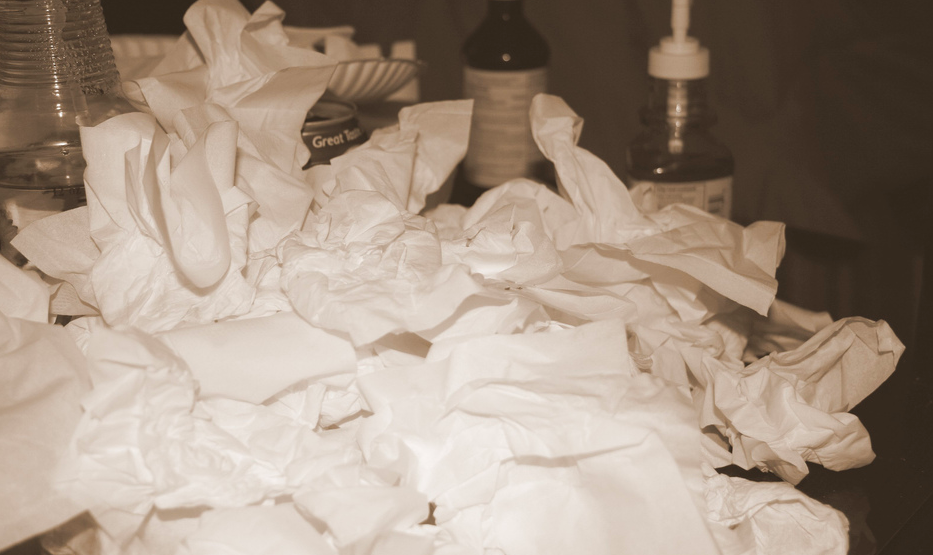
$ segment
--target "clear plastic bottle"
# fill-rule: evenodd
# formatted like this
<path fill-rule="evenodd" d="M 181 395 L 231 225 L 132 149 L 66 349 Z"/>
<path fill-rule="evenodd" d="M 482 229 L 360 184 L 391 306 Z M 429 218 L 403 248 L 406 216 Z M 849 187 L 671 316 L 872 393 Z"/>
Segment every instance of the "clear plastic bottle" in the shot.
<path fill-rule="evenodd" d="M 74 62 L 66 47 L 63 35 L 66 21 L 66 9 L 60 0 L 0 0 L 0 124 L 0 187 L 14 189 L 64 189 L 81 185 L 85 163 L 81 153 L 77 118 L 88 118 L 87 104 L 80 87 Z"/>
<path fill-rule="evenodd" d="M 79 120 L 79 124 L 92 126 L 119 114 L 137 111 L 126 99 L 122 91 L 122 83 L 117 69 L 102 7 L 99 0 L 63 0 L 66 11 L 66 19 L 63 35 L 65 45 L 70 57 L 76 65 L 77 77 L 88 108 L 87 120 Z"/>
<path fill-rule="evenodd" d="M 672 26 L 674 35 L 665 38 L 649 54 L 650 91 L 648 101 L 640 113 L 644 128 L 628 147 L 626 159 L 626 182 L 643 207 L 658 209 L 673 203 L 690 204 L 726 218 L 731 218 L 734 161 L 731 151 L 711 133 L 711 128 L 716 120 L 707 98 L 707 77 L 709 73 L 709 53 L 692 37 L 686 35 L 689 24 L 690 0 L 673 0 Z"/>
<path fill-rule="evenodd" d="M 463 67 L 463 97 L 474 99 L 473 115 L 469 148 L 454 186 L 452 201 L 468 205 L 485 190 L 517 177 L 541 177 L 545 161 L 531 135 L 529 112 L 532 97 L 547 90 L 549 50 L 546 40 L 525 17 L 522 0 L 487 0 L 487 11 L 485 17 L 464 43 L 461 54 Z"/>
<path fill-rule="evenodd" d="M 85 165 L 80 145 L 79 125 L 93 125 L 114 115 L 134 110 L 122 95 L 121 86 L 99 0 L 0 0 L 0 189 L 53 191 L 56 195 L 83 196 L 83 173 Z"/>
<path fill-rule="evenodd" d="M 80 143 L 79 125 L 94 125 L 115 115 L 136 110 L 123 95 L 101 6 L 98 0 L 0 0 L 0 254 L 20 266 L 27 262 L 9 243 L 19 230 L 38 218 L 82 205 L 86 201 L 83 178 L 86 165 Z"/>

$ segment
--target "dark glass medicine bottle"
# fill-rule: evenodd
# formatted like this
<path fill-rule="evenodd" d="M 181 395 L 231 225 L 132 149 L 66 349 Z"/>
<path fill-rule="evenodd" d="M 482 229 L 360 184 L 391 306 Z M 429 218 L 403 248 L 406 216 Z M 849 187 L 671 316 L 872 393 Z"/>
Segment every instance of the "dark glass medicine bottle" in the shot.
<path fill-rule="evenodd" d="M 711 128 L 717 119 L 708 102 L 705 79 L 685 80 L 671 80 L 651 78 L 648 103 L 641 111 L 641 120 L 644 126 L 627 151 L 627 186 L 642 187 L 649 191 L 658 209 L 676 202 L 690 204 L 726 218 L 731 217 L 731 202 L 734 161 L 731 151 L 711 133 Z"/>
<path fill-rule="evenodd" d="M 734 161 L 730 150 L 712 135 L 711 128 L 716 120 L 707 96 L 707 79 L 709 75 L 709 51 L 687 33 L 690 19 L 690 0 L 672 0 L 671 26 L 672 35 L 661 39 L 660 43 L 649 51 L 648 70 L 650 78 L 650 91 L 647 104 L 640 113 L 644 127 L 629 147 L 626 154 L 626 183 L 633 191 L 633 196 L 640 197 L 642 207 L 652 211 L 674 203 L 689 204 L 726 218 L 731 218 Z"/>
<path fill-rule="evenodd" d="M 458 170 L 450 202 L 469 205 L 486 190 L 511 179 L 520 177 L 543 178 L 546 162 L 532 139 L 529 118 L 530 104 L 534 96 L 547 90 L 549 51 L 547 42 L 524 15 L 522 0 L 487 0 L 487 11 L 483 20 L 464 42 L 461 53 L 463 72 L 463 97 L 474 99 L 469 148 L 465 158 Z"/>

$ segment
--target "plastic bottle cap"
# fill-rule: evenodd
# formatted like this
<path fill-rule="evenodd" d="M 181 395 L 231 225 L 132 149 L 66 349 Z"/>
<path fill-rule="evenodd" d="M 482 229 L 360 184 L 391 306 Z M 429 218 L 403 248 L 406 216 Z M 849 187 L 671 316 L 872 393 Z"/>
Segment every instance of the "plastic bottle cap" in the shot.
<path fill-rule="evenodd" d="M 687 31 L 689 27 L 691 0 L 672 0 L 672 14 L 671 18 L 672 36 L 662 38 L 659 45 L 650 49 L 648 69 L 650 75 L 656 78 L 665 79 L 682 79 L 686 80 L 703 78 L 709 75 L 709 50 L 701 46 L 696 38 L 687 36 Z"/>

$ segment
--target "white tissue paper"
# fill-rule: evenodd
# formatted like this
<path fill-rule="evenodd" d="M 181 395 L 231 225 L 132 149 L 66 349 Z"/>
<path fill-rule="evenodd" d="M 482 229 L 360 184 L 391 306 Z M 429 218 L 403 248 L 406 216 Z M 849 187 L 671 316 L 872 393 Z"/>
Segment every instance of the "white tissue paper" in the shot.
<path fill-rule="evenodd" d="M 248 506 L 208 512 L 201 515 L 198 530 L 182 540 L 177 555 L 197 555 L 205 553 L 216 553 L 250 555 L 329 555 L 338 553 L 325 542 L 314 528 L 305 525 L 305 521 L 292 505 L 285 504 L 274 506 Z"/>
<path fill-rule="evenodd" d="M 56 487 L 54 478 L 56 465 L 66 452 L 69 440 L 81 415 L 80 399 L 90 388 L 83 357 L 63 327 L 7 314 L 7 291 L 0 291 L 0 393 L 0 523 L 0 551 L 53 527 L 83 512 L 84 506 Z M 3 285 L 10 284 L 4 272 Z M 6 260 L 1 260 L 0 267 L 5 267 Z"/>
<path fill-rule="evenodd" d="M 8 317 L 43 323 L 49 323 L 49 311 L 50 295 L 49 289 L 37 272 L 33 271 L 24 271 L 18 268 L 6 258 L 0 257 L 0 313 Z"/>
<path fill-rule="evenodd" d="M 291 46 L 282 22 L 285 14 L 271 2 L 265 3 L 252 15 L 240 3 L 227 0 L 203 0 L 193 4 L 185 14 L 186 33 L 149 76 L 137 80 L 138 93 L 166 131 L 174 131 L 174 117 L 183 109 L 208 103 L 221 106 L 235 118 L 242 132 L 259 150 L 269 163 L 296 176 L 310 155 L 300 136 L 300 130 L 308 111 L 324 92 L 336 64 L 335 60 L 310 48 Z"/>
<path fill-rule="evenodd" d="M 700 435 L 687 393 L 636 371 L 627 355 L 624 324 L 616 319 L 561 331 L 473 339 L 428 356 L 429 365 L 373 374 L 360 379 L 360 385 L 375 414 L 362 425 L 363 449 L 370 464 L 393 469 L 436 502 L 435 520 L 459 542 L 472 546 L 476 552 L 488 549 L 509 553 L 560 553 L 575 549 L 587 552 L 717 553 L 701 513 Z M 478 525 L 487 531 L 479 536 Z"/>
<path fill-rule="evenodd" d="M 806 461 L 816 462 L 834 471 L 863 466 L 875 459 L 868 433 L 857 417 L 847 412 L 884 381 L 894 369 L 894 363 L 903 351 L 903 347 L 885 322 L 874 322 L 859 318 L 848 318 L 826 327 L 797 349 L 767 356 L 743 368 L 711 368 L 714 403 L 730 423 L 727 433 L 733 446 L 733 462 L 746 468 L 756 465 L 773 472 L 794 485 L 808 473 Z"/>
<path fill-rule="evenodd" d="M 274 395 L 300 382 L 311 379 L 356 372 L 356 353 L 348 340 L 332 332 L 312 326 L 291 312 L 282 312 L 270 316 L 226 321 L 215 324 L 187 327 L 162 333 L 158 337 L 172 348 L 186 363 L 199 385 L 200 397 L 221 397 L 255 403 L 262 403 Z M 261 374 L 262 382 L 256 381 Z"/>
<path fill-rule="evenodd" d="M 37 221 L 23 229 L 12 241 L 13 245 L 28 250 L 30 263 L 41 268 L 46 280 L 55 285 L 50 291 L 46 289 L 45 294 L 51 294 L 52 310 L 53 314 L 87 316 L 97 314 L 97 301 L 89 277 L 92 266 L 100 254 L 100 250 L 87 233 L 88 225 L 88 211 L 85 206 L 54 214 Z"/>
<path fill-rule="evenodd" d="M 583 122 L 559 97 L 538 95 L 529 114 L 538 146 L 555 165 L 560 195 L 533 180 L 515 179 L 485 193 L 471 208 L 441 205 L 425 211 L 426 198 L 447 180 L 467 149 L 471 102 L 429 102 L 401 110 L 398 123 L 324 166 L 301 170 L 308 156 L 297 130 L 323 91 L 335 61 L 307 44 L 290 43 L 278 7 L 268 2 L 251 15 L 235 0 L 198 0 L 186 14 L 187 33 L 151 74 L 136 81 L 131 96 L 143 109 L 83 130 L 88 206 L 40 220 L 22 229 L 14 244 L 31 262 L 29 271 L 1 263 L 0 309 L 4 410 L 0 415 L 3 510 L 18 522 L 0 535 L 1 548 L 51 529 L 83 511 L 98 553 L 302 553 L 352 555 L 523 553 L 846 553 L 846 518 L 794 489 L 811 461 L 839 470 L 871 463 L 868 433 L 849 411 L 891 374 L 904 348 L 885 323 L 853 318 L 836 320 L 775 301 L 776 269 L 784 250 L 782 224 L 764 221 L 745 227 L 679 204 L 644 213 L 606 164 L 577 145 Z M 731 464 L 773 472 L 785 481 L 762 484 L 727 478 L 713 469 Z M 78 315 L 64 330 L 46 322 L 57 314 Z M 26 432 L 34 442 L 28 448 L 12 447 Z"/>
<path fill-rule="evenodd" d="M 848 523 L 843 514 L 832 508 L 814 501 L 787 483 L 777 482 L 755 482 L 735 477 L 718 474 L 710 467 L 703 467 L 706 478 L 706 499 L 709 521 L 736 531 L 735 537 L 755 538 L 749 545 L 732 547 L 760 555 L 777 555 L 789 553 L 811 553 L 818 554 L 847 553 L 841 547 L 848 543 Z"/>
<path fill-rule="evenodd" d="M 91 236 L 102 252 L 90 270 L 90 279 L 102 315 L 111 325 L 132 325 L 151 332 L 172 328 L 183 322 L 202 323 L 248 312 L 255 291 L 240 273 L 246 262 L 245 242 L 249 198 L 233 186 L 237 124 L 230 122 L 215 123 L 186 154 L 182 142 L 165 134 L 152 117 L 145 114 L 128 114 L 110 119 L 94 128 L 82 128 L 83 149 L 89 165 L 85 173 Z M 177 151 L 184 153 L 174 165 Z M 208 136 L 215 140 L 207 147 Z"/>

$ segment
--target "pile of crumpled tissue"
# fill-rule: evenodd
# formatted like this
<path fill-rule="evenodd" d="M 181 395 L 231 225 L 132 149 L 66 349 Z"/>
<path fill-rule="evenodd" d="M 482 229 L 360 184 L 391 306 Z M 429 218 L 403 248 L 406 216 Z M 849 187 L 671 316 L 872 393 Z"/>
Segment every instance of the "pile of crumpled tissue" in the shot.
<path fill-rule="evenodd" d="M 904 348 L 884 322 L 811 313 L 775 300 L 775 272 L 783 253 L 783 225 L 764 221 L 745 227 L 680 204 L 645 213 L 605 163 L 577 145 L 583 122 L 559 97 L 538 95 L 530 113 L 537 145 L 556 168 L 560 195 L 533 181 L 513 180 L 487 192 L 470 208 L 444 204 L 425 210 L 426 198 L 443 184 L 467 150 L 471 101 L 424 103 L 402 109 L 397 126 L 374 131 L 369 141 L 326 165 L 302 171 L 308 153 L 298 134 L 305 115 L 323 92 L 336 62 L 318 51 L 288 45 L 279 8 L 269 2 L 250 15 L 236 0 L 200 0 L 185 15 L 188 31 L 151 74 L 126 85 L 141 110 L 83 130 L 88 206 L 43 218 L 21 231 L 13 243 L 32 262 L 24 269 L 0 261 L 0 522 L 0 549 L 41 533 L 45 541 L 81 553 L 339 554 L 344 555 L 846 553 L 848 523 L 842 514 L 795 489 L 810 461 L 838 471 L 870 463 L 874 456 L 866 429 L 849 411 L 889 376 Z M 716 472 L 727 464 L 774 473 L 783 481 L 752 482 Z M 74 316 L 67 326 L 49 324 L 49 314 Z"/>

